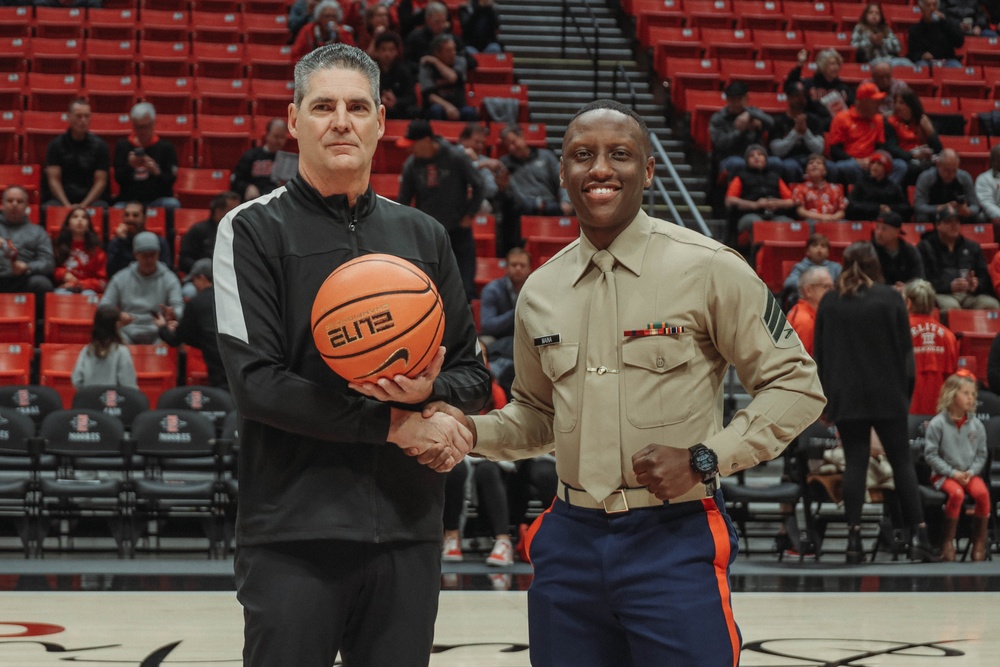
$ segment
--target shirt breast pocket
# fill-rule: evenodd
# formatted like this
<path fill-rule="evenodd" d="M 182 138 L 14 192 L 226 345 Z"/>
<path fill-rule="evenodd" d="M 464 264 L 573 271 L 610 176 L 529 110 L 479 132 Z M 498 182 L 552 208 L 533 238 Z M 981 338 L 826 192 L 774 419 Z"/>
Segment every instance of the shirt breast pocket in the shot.
<path fill-rule="evenodd" d="M 575 428 L 578 416 L 577 403 L 580 395 L 576 380 L 579 344 L 573 343 L 542 346 L 539 352 L 543 371 L 552 383 L 554 418 L 553 429 L 562 432 L 569 432 Z"/>
<path fill-rule="evenodd" d="M 629 423 L 638 428 L 651 428 L 678 423 L 688 418 L 692 412 L 693 400 L 686 381 L 690 373 L 689 363 L 695 358 L 696 348 L 692 336 L 683 334 L 679 336 L 649 336 L 630 339 L 623 343 L 622 352 L 626 412 Z"/>

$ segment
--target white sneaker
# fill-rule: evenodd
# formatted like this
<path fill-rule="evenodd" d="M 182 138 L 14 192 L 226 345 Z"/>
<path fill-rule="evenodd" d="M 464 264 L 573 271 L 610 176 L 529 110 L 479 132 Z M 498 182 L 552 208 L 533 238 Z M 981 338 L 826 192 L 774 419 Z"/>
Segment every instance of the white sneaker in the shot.
<path fill-rule="evenodd" d="M 512 544 L 510 540 L 501 539 L 497 539 L 490 554 L 486 560 L 487 565 L 502 567 L 513 565 L 513 558 L 514 552 Z"/>
<path fill-rule="evenodd" d="M 444 540 L 442 551 L 442 561 L 447 562 L 459 562 L 463 561 L 463 555 L 460 542 L 457 538 L 449 537 Z"/>

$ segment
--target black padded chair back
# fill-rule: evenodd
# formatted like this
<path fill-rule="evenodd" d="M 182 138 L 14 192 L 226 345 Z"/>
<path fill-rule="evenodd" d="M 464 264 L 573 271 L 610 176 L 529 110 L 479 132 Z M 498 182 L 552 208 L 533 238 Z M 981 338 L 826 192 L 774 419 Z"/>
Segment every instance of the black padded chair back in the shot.
<path fill-rule="evenodd" d="M 129 430 L 134 419 L 138 414 L 149 409 L 149 401 L 146 395 L 138 388 L 116 385 L 92 385 L 79 388 L 74 397 L 72 407 L 99 410 L 110 416 L 118 418 L 122 423 L 125 429 Z"/>
<path fill-rule="evenodd" d="M 199 385 L 189 385 L 172 388 L 164 392 L 160 397 L 157 404 L 157 409 L 180 410 L 191 410 L 199 412 L 210 419 L 217 434 L 222 434 L 224 419 L 234 408 L 233 399 L 227 391 L 214 387 Z"/>
<path fill-rule="evenodd" d="M 14 409 L 18 412 L 31 418 L 38 427 L 46 416 L 52 412 L 63 409 L 62 399 L 58 391 L 52 387 L 41 385 L 6 385 L 0 387 L 0 407 Z"/>
<path fill-rule="evenodd" d="M 35 437 L 36 425 L 32 419 L 13 408 L 7 407 L 0 407 L 0 456 L 0 469 L 10 469 L 3 465 L 3 456 L 20 457 L 30 458 L 38 452 L 31 452 L 30 440 Z"/>
<path fill-rule="evenodd" d="M 46 453 L 69 457 L 118 456 L 122 454 L 121 447 L 124 435 L 124 428 L 120 420 L 97 410 L 79 408 L 52 412 L 43 419 L 40 435 L 45 439 L 44 449 Z"/>
<path fill-rule="evenodd" d="M 132 434 L 136 453 L 143 456 L 166 458 L 211 456 L 215 451 L 215 429 L 210 419 L 199 412 L 192 410 L 176 410 L 159 409 L 143 412 L 133 421 Z"/>

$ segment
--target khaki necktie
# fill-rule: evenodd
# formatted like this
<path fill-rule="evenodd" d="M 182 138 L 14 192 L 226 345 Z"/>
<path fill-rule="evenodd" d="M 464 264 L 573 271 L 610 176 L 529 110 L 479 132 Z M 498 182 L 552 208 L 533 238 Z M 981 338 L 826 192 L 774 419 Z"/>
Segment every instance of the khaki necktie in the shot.
<path fill-rule="evenodd" d="M 602 501 L 622 484 L 620 444 L 618 333 L 616 285 L 613 272 L 615 257 L 606 250 L 600 250 L 593 256 L 592 261 L 601 271 L 594 289 L 590 307 L 586 356 L 586 371 L 581 408 L 580 455 L 580 484 L 598 502 Z"/>

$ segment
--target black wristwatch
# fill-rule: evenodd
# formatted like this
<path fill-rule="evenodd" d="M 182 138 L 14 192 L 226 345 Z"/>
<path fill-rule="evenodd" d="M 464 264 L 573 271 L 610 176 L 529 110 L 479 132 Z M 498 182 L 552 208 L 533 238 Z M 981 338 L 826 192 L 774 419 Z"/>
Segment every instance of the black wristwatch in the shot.
<path fill-rule="evenodd" d="M 701 476 L 706 488 L 706 496 L 713 496 L 717 486 L 718 464 L 718 457 L 715 452 L 703 444 L 699 443 L 689 448 L 690 456 L 690 465 L 692 469 Z"/>

